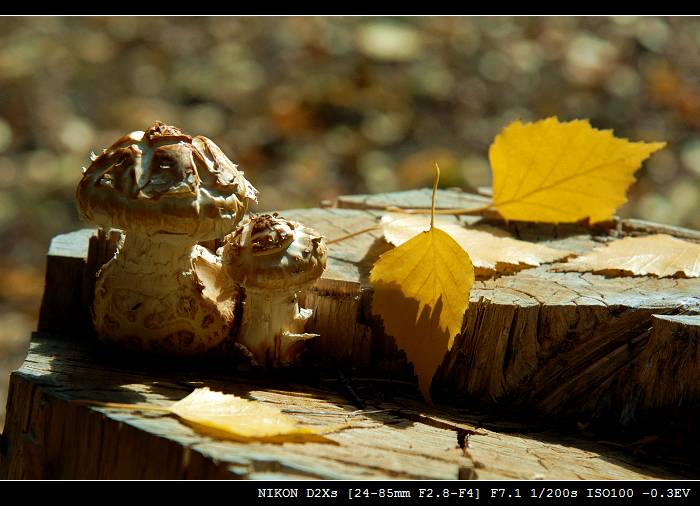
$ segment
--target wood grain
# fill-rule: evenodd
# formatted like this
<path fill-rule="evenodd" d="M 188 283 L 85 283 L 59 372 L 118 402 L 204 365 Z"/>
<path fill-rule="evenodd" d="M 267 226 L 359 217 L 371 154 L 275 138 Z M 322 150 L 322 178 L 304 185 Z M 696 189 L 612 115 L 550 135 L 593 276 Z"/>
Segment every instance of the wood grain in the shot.
<path fill-rule="evenodd" d="M 146 371 L 147 361 L 125 366 L 88 343 L 74 343 L 39 332 L 33 336 L 30 352 L 23 366 L 12 375 L 7 423 L 0 448 L 0 478 L 21 479 L 294 479 L 628 479 L 677 478 L 688 475 L 634 462 L 627 455 L 589 440 L 566 437 L 551 431 L 534 431 L 527 434 L 501 433 L 482 427 L 466 413 L 427 407 L 418 401 L 398 396 L 391 401 L 368 399 L 365 410 L 358 410 L 337 392 L 302 383 L 279 383 L 232 374 L 216 367 L 195 374 L 178 371 L 160 364 Z M 202 385 L 278 406 L 303 423 L 329 429 L 344 423 L 348 428 L 326 435 L 338 445 L 312 443 L 294 444 L 241 443 L 211 439 L 170 416 L 130 410 L 87 406 L 74 401 L 86 400 L 168 406 Z"/>
<path fill-rule="evenodd" d="M 647 407 L 660 405 L 662 398 L 635 403 L 621 394 L 636 387 L 635 377 L 627 374 L 628 365 L 649 355 L 649 336 L 657 315 L 700 314 L 700 280 L 639 277 L 609 278 L 588 273 L 556 272 L 557 262 L 494 278 L 478 280 L 472 291 L 462 330 L 433 382 L 438 390 L 458 392 L 474 400 L 503 403 L 552 416 L 605 414 L 626 421 L 639 418 Z M 380 319 L 371 313 L 371 289 L 367 277 L 375 259 L 391 247 L 376 230 L 330 245 L 328 267 L 318 284 L 302 296 L 302 303 L 315 309 L 307 330 L 320 334 L 313 351 L 324 366 L 339 366 L 411 379 L 411 369 L 389 335 L 384 335 Z M 98 266 L 113 255 L 116 238 L 92 232 L 89 252 L 85 253 L 87 230 L 56 237 L 50 250 L 46 292 L 39 329 L 59 330 L 89 328 L 90 283 Z M 422 207 L 431 203 L 428 189 L 393 194 L 340 197 L 337 205 L 350 207 L 282 211 L 284 216 L 312 225 L 330 240 L 377 224 L 381 206 Z M 575 225 L 556 226 L 527 223 L 493 224 L 523 240 L 584 253 L 604 242 L 630 234 L 657 233 L 661 226 L 649 223 L 620 221 L 609 228 L 590 229 Z M 437 199 L 446 207 L 466 207 L 483 204 L 484 197 L 442 190 Z M 664 229 L 692 240 L 696 232 L 682 229 Z M 700 394 L 693 388 L 683 399 L 684 403 L 696 402 Z M 478 217 L 462 217 L 463 222 L 478 226 L 483 220 Z M 683 361 L 680 374 L 693 374 L 689 361 Z M 658 380 L 653 370 L 645 374 L 647 384 Z M 70 296 L 61 297 L 60 285 Z M 372 209 L 358 210 L 364 204 Z M 660 388 L 655 395 L 664 397 Z"/>
<path fill-rule="evenodd" d="M 359 430 L 358 439 L 345 441 L 366 451 L 366 465 L 353 462 L 352 454 L 338 448 L 332 464 L 319 460 L 313 449 L 254 448 L 211 441 L 206 452 L 189 444 L 192 434 L 172 420 L 77 406 L 63 400 L 80 398 L 79 393 L 104 400 L 160 403 L 181 398 L 198 382 L 211 382 L 207 375 L 189 375 L 174 391 L 161 388 L 167 381 L 131 364 L 117 373 L 85 354 L 93 343 L 89 312 L 95 273 L 113 254 L 119 235 L 87 230 L 55 237 L 49 252 L 46 287 L 39 328 L 50 333 L 38 339 L 22 369 L 13 376 L 6 439 L 11 449 L 0 467 L 7 476 L 35 476 L 39 466 L 47 476 L 57 476 L 260 477 L 488 477 L 613 478 L 661 476 L 663 471 L 638 468 L 627 455 L 613 468 L 605 468 L 586 452 L 597 455 L 604 451 L 575 434 L 561 443 L 509 433 L 509 420 L 502 417 L 490 437 L 469 435 L 469 445 L 437 465 L 430 465 L 436 442 L 466 435 L 459 424 L 470 418 L 483 429 L 483 420 L 475 415 L 492 409 L 534 417 L 545 425 L 604 426 L 614 434 L 618 426 L 634 437 L 649 434 L 677 449 L 700 447 L 692 428 L 699 422 L 696 408 L 700 398 L 700 360 L 697 316 L 700 312 L 700 279 L 612 278 L 587 273 L 555 272 L 555 263 L 496 277 L 476 280 L 462 328 L 433 382 L 433 397 L 442 407 L 442 416 L 451 409 L 473 411 L 454 411 L 448 428 L 423 404 L 409 412 L 394 405 L 389 423 L 377 414 L 370 419 L 382 421 L 376 432 Z M 404 394 L 417 397 L 412 370 L 390 336 L 384 334 L 381 319 L 370 312 L 372 291 L 368 281 L 369 270 L 380 254 L 391 248 L 377 230 L 330 245 L 328 268 L 319 282 L 301 297 L 302 304 L 315 310 L 306 330 L 320 334 L 307 357 L 316 371 L 342 370 L 387 385 L 400 385 Z M 699 232 L 632 220 L 618 220 L 592 228 L 574 224 L 561 226 L 516 222 L 503 224 L 490 217 L 468 216 L 460 219 L 473 226 L 487 225 L 524 240 L 583 253 L 615 238 L 664 232 L 693 241 L 700 240 Z M 376 225 L 384 207 L 427 207 L 430 203 L 429 189 L 394 194 L 339 197 L 335 207 L 280 211 L 283 216 L 315 227 L 330 240 Z M 388 462 L 370 451 L 374 444 L 406 449 L 421 437 L 434 442 L 421 447 L 414 463 L 393 454 Z M 440 191 L 438 201 L 443 208 L 482 207 L 488 199 L 453 191 Z M 317 400 L 327 410 L 354 409 L 352 395 L 345 400 L 323 394 Z M 96 467 L 88 470 L 50 441 L 54 434 Z M 393 430 L 409 423 L 449 431 L 449 437 Z M 311 391 L 307 384 L 283 398 L 285 404 L 296 405 Z M 137 462 L 141 446 L 168 458 L 155 457 L 153 463 Z M 377 405 L 377 388 L 359 391 L 368 406 Z M 561 454 L 571 451 L 578 455 L 564 465 Z M 341 440 L 353 434 L 352 429 L 333 435 Z M 91 434 L 92 443 L 81 442 L 80 433 Z M 218 384 L 235 390 L 238 380 Z M 115 455 L 123 457 L 130 467 L 120 467 Z M 117 386 L 105 388 L 95 378 Z M 489 453 L 499 447 L 504 455 Z M 81 429 L 75 435 L 70 423 Z M 604 462 L 618 462 L 606 455 Z"/>

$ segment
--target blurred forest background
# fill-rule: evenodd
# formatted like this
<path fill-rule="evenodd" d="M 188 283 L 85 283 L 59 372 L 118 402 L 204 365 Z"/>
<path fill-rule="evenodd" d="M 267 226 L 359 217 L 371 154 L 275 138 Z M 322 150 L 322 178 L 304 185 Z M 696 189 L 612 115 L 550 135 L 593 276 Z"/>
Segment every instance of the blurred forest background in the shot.
<path fill-rule="evenodd" d="M 700 229 L 700 18 L 672 17 L 521 17 L 517 18 L 405 17 L 252 17 L 0 17 L 0 346 L 0 426 L 5 403 L 3 387 L 9 370 L 19 364 L 30 332 L 34 329 L 43 285 L 45 255 L 51 237 L 80 227 L 73 194 L 90 151 L 100 151 L 126 132 L 147 128 L 156 119 L 213 139 L 244 171 L 261 193 L 257 210 L 307 207 L 346 193 L 381 192 L 427 186 L 432 182 L 432 159 L 443 169 L 442 186 L 469 189 L 491 184 L 486 152 L 494 136 L 512 119 L 533 120 L 553 115 L 562 119 L 591 118 L 592 124 L 633 140 L 668 141 L 668 147 L 645 163 L 620 214 Z"/>

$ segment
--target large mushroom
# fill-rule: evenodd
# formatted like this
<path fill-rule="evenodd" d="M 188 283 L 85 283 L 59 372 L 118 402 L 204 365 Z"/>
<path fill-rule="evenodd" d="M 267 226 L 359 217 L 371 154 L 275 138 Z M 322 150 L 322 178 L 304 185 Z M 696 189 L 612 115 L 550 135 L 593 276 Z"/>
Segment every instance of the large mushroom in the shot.
<path fill-rule="evenodd" d="M 157 122 L 147 130 L 133 132 L 121 138 L 98 156 L 92 156 L 92 164 L 85 170 L 77 189 L 78 206 L 83 220 L 107 229 L 114 228 L 124 231 L 116 255 L 98 272 L 93 309 L 93 322 L 100 338 L 134 348 L 179 355 L 199 354 L 216 346 L 228 336 L 235 323 L 235 307 L 239 299 L 236 286 L 224 287 L 216 285 L 221 265 L 219 258 L 197 243 L 222 237 L 234 229 L 246 211 L 250 199 L 255 200 L 257 191 L 237 168 L 211 140 L 202 136 L 190 137 L 177 128 Z"/>
<path fill-rule="evenodd" d="M 244 291 L 243 315 L 236 341 L 249 350 L 257 364 L 264 367 L 292 366 L 297 363 L 306 341 L 318 335 L 304 332 L 305 324 L 312 314 L 312 309 L 299 308 L 298 293 L 313 284 L 321 275 L 326 267 L 327 251 L 324 239 L 318 232 L 297 222 L 285 219 L 277 215 L 261 214 L 251 218 L 239 226 L 234 233 L 226 236 L 223 247 L 219 250 L 222 258 L 223 272 L 232 281 L 241 285 Z"/>

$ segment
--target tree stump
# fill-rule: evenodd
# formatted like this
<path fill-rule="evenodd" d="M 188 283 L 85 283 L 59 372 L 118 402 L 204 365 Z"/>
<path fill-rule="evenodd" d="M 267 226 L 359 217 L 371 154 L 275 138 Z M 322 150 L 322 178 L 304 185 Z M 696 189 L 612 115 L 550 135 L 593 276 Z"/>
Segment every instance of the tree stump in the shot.
<path fill-rule="evenodd" d="M 294 477 L 343 478 L 638 478 L 683 476 L 683 472 L 630 464 L 630 458 L 579 436 L 560 436 L 532 424 L 533 416 L 546 427 L 568 420 L 582 428 L 598 421 L 614 431 L 627 426 L 629 438 L 651 434 L 687 442 L 700 394 L 696 372 L 700 366 L 697 343 L 700 308 L 700 279 L 610 278 L 593 274 L 555 271 L 560 264 L 549 264 L 475 282 L 460 334 L 444 360 L 433 383 L 433 396 L 441 408 L 429 407 L 419 402 L 412 371 L 390 336 L 384 335 L 381 319 L 371 314 L 370 268 L 379 255 L 391 248 L 376 230 L 330 245 L 328 269 L 318 283 L 303 295 L 302 304 L 315 310 L 306 330 L 320 334 L 310 351 L 319 371 L 346 371 L 325 385 L 346 386 L 344 399 L 336 389 L 312 388 L 308 383 L 279 391 L 276 383 L 219 368 L 191 368 L 187 364 L 155 366 L 139 358 L 116 364 L 95 343 L 88 310 L 97 269 L 113 254 L 118 235 L 87 230 L 56 237 L 50 248 L 39 328 L 24 366 L 12 376 L 0 471 L 0 477 L 234 477 L 257 478 Z M 339 445 L 253 445 L 216 441 L 196 434 L 172 418 L 77 405 L 70 401 L 81 399 L 161 404 L 184 397 L 194 387 L 203 384 L 312 412 L 329 411 L 358 423 L 357 428 L 331 435 Z M 376 225 L 386 206 L 430 207 L 430 190 L 338 198 L 336 207 L 281 211 L 282 215 L 316 228 L 330 240 Z M 598 228 L 496 222 L 487 217 L 462 217 L 466 223 L 487 222 L 522 239 L 583 253 L 612 238 L 661 232 L 699 242 L 700 232 L 624 219 Z M 488 199 L 454 191 L 439 191 L 438 206 L 450 208 L 478 207 Z M 670 409 L 675 413 L 673 434 L 663 433 L 663 414 Z M 507 419 L 503 408 L 528 420 Z M 570 451 L 564 455 L 552 449 L 563 443 Z M 161 456 L 150 462 L 142 457 L 143 452 Z M 357 410 L 357 391 L 365 408 Z M 358 447 L 366 458 L 358 463 Z"/>
<path fill-rule="evenodd" d="M 446 393 L 444 401 L 456 393 L 472 401 L 494 402 L 552 417 L 604 418 L 627 424 L 651 414 L 649 409 L 675 404 L 690 408 L 700 400 L 697 389 L 700 384 L 692 318 L 683 315 L 700 314 L 700 279 L 679 279 L 644 277 L 606 277 L 590 273 L 558 272 L 559 262 L 489 279 L 476 280 L 461 332 L 439 371 L 433 386 Z M 399 367 L 393 341 L 382 334 L 381 322 L 370 311 L 371 289 L 367 280 L 370 267 L 380 253 L 390 248 L 377 232 L 332 245 L 330 270 L 308 297 L 309 303 L 320 307 L 313 325 L 322 336 L 319 342 L 322 355 L 359 368 Z M 631 220 L 620 220 L 608 227 L 589 228 L 581 226 L 490 222 L 520 239 L 584 253 L 612 238 L 661 233 L 700 242 L 700 232 Z M 329 239 L 373 225 L 385 206 L 430 207 L 429 190 L 383 195 L 340 197 L 337 209 L 325 209 L 326 219 L 318 219 L 313 211 L 286 212 L 296 219 L 312 221 Z M 478 207 L 487 200 L 481 197 L 448 191 L 439 193 L 438 202 L 446 208 Z M 686 338 L 672 340 L 666 329 L 671 321 L 681 329 Z M 650 368 L 649 361 L 662 347 L 673 366 L 659 360 Z M 674 381 L 680 381 L 682 392 L 671 394 L 669 389 Z M 463 216 L 462 221 L 474 224 L 485 219 Z"/>

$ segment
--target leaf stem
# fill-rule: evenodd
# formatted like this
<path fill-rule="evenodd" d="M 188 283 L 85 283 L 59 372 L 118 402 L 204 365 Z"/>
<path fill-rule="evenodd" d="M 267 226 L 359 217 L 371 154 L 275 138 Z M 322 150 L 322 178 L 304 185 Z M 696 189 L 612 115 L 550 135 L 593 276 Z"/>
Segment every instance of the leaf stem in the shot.
<path fill-rule="evenodd" d="M 432 230 L 434 227 L 434 223 L 436 202 L 437 190 L 440 174 L 440 170 L 437 161 L 434 161 L 435 171 L 435 175 L 434 179 L 432 195 L 431 212 L 431 216 L 430 229 Z"/>
<path fill-rule="evenodd" d="M 473 208 L 451 209 L 417 208 L 403 208 L 392 206 L 383 207 L 383 211 L 409 214 L 425 214 L 429 212 L 433 215 L 481 215 L 484 211 L 495 210 L 492 204 Z M 329 245 L 349 239 L 359 235 L 378 230 L 382 227 L 376 226 L 372 226 L 336 238 L 326 242 Z"/>
<path fill-rule="evenodd" d="M 437 192 L 440 175 L 440 169 L 438 163 L 434 160 L 435 172 L 430 209 L 420 209 L 422 208 L 408 209 L 392 206 L 388 206 L 382 209 L 388 212 L 393 212 L 409 214 L 423 214 L 429 211 L 431 215 L 430 226 L 431 231 L 434 227 L 435 215 L 478 215 L 486 211 L 494 209 L 493 204 L 473 208 L 451 209 L 444 209 L 436 210 L 436 204 Z M 336 238 L 326 242 L 328 246 L 354 237 L 359 235 L 380 229 L 382 227 L 376 226 L 372 226 Z"/>

